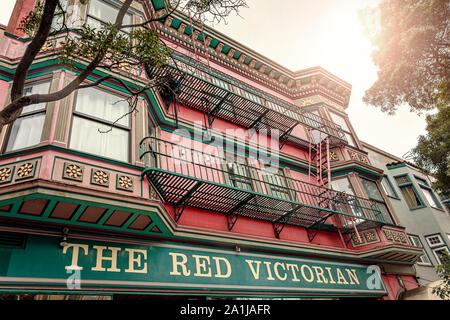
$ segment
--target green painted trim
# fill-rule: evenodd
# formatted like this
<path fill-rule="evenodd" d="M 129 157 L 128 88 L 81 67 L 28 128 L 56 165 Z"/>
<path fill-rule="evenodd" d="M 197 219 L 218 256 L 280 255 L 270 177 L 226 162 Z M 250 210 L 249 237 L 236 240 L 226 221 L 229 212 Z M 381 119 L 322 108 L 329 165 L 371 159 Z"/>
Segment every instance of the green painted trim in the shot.
<path fill-rule="evenodd" d="M 142 170 L 143 166 L 138 166 L 128 163 L 115 160 L 94 155 L 66 148 L 48 144 L 41 146 L 20 150 L 20 151 L 4 153 L 5 154 L 0 155 L 0 160 L 8 158 L 16 157 L 21 155 L 30 153 L 35 152 L 47 150 L 54 150 L 76 155 L 96 160 L 104 161 L 105 162 L 123 166 L 133 169 Z M 72 159 L 69 160 L 73 161 Z"/>
<path fill-rule="evenodd" d="M 388 170 L 392 170 L 398 168 L 405 167 L 407 166 L 406 163 L 399 163 L 401 164 L 391 165 L 386 165 L 386 166 Z"/>

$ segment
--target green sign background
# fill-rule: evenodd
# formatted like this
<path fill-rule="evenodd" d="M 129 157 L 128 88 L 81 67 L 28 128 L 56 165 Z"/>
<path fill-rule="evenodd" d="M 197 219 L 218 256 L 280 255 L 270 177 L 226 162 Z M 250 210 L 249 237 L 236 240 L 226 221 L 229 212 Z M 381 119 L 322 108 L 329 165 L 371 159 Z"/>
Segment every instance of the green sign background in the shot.
<path fill-rule="evenodd" d="M 171 243 L 153 243 L 142 245 L 73 239 L 69 239 L 65 252 L 59 244 L 59 237 L 29 236 L 25 248 L 0 248 L 0 289 L 13 286 L 44 287 L 57 287 L 67 291 L 67 280 L 73 288 L 78 283 L 73 281 L 79 276 L 79 288 L 74 290 L 87 291 L 102 288 L 112 292 L 116 289 L 132 291 L 136 289 L 151 292 L 157 289 L 187 290 L 197 292 L 208 290 L 216 293 L 239 292 L 245 294 L 259 292 L 263 295 L 274 293 L 282 293 L 286 296 L 297 294 L 362 295 L 372 295 L 379 296 L 387 294 L 384 282 L 373 272 L 369 272 L 364 265 L 298 258 L 287 256 L 273 255 L 196 246 L 179 245 Z M 82 269 L 78 271 L 70 268 L 73 261 Z M 74 245 L 78 248 L 78 253 L 74 261 Z"/>

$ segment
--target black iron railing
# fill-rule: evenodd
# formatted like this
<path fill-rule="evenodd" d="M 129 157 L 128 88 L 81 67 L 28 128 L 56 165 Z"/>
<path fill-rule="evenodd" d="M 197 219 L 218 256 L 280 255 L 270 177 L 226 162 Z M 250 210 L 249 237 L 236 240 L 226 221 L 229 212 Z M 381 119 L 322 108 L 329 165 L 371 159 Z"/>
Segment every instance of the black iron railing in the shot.
<path fill-rule="evenodd" d="M 260 161 L 246 159 L 236 154 L 226 154 L 208 145 L 199 144 L 208 148 L 208 152 L 193 147 L 161 140 L 153 137 L 147 137 L 141 141 L 140 148 L 141 159 L 145 161 L 146 168 L 143 173 L 165 201 L 176 208 L 175 220 L 178 220 L 186 206 L 219 212 L 227 215 L 229 219 L 235 219 L 240 216 L 269 221 L 279 226 L 288 224 L 310 228 L 326 220 L 334 214 L 338 214 L 337 227 L 344 229 L 364 225 L 372 227 L 376 225 L 391 223 L 378 208 L 376 202 L 322 187 L 286 176 L 280 168 L 269 166 Z"/>
<path fill-rule="evenodd" d="M 305 146 L 305 142 L 291 134 L 295 127 L 299 124 L 323 133 L 323 138 L 329 135 L 331 146 L 346 144 L 347 140 L 343 130 L 340 126 L 315 114 L 275 99 L 262 93 L 239 82 L 209 69 L 204 63 L 190 61 L 189 57 L 177 53 L 166 65 L 147 69 L 150 77 L 167 77 L 176 83 L 177 101 L 189 107 L 197 109 L 207 114 L 210 126 L 216 117 L 218 117 L 239 125 L 247 129 L 264 130 L 269 136 L 274 134 L 276 129 L 282 143 L 288 142 Z M 163 90 L 165 99 L 170 90 Z"/>

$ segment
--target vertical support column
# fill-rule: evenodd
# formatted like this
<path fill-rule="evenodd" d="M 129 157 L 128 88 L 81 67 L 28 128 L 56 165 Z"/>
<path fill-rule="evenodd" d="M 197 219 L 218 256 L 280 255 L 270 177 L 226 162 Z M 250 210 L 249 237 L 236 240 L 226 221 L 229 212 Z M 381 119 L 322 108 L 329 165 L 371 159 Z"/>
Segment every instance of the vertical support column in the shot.
<path fill-rule="evenodd" d="M 327 172 L 328 176 L 327 187 L 331 189 L 331 176 L 330 159 L 330 154 L 329 141 L 329 137 L 328 135 L 326 139 L 327 151 L 326 155 L 327 157 Z"/>

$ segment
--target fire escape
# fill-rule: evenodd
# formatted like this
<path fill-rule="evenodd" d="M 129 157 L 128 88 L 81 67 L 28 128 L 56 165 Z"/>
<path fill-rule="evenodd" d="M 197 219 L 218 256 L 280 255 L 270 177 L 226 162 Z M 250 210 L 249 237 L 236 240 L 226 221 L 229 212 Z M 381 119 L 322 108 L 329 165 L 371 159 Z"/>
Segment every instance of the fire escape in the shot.
<path fill-rule="evenodd" d="M 339 126 L 317 115 L 266 95 L 211 68 L 209 64 L 200 62 L 199 56 L 206 51 L 205 37 L 202 23 L 196 33 L 191 17 L 189 17 L 193 57 L 174 52 L 168 63 L 159 67 L 145 66 L 149 78 L 163 78 L 168 80 L 159 90 L 168 111 L 172 104 L 176 121 L 178 125 L 177 103 L 204 113 L 206 130 L 210 129 L 215 119 L 219 118 L 238 125 L 252 132 L 261 132 L 269 136 L 278 135 L 280 149 L 287 143 L 309 150 L 309 174 L 317 180 L 312 184 L 273 174 L 269 176 L 262 169 L 240 164 L 239 170 L 233 172 L 233 164 L 227 164 L 226 159 L 216 158 L 212 162 L 212 156 L 203 154 L 200 150 L 191 150 L 150 137 L 143 139 L 140 146 L 140 153 L 147 166 L 143 173 L 164 201 L 175 207 L 175 221 L 179 220 L 187 206 L 223 213 L 227 216 L 229 231 L 240 216 L 272 222 L 275 236 L 279 236 L 284 227 L 289 224 L 306 228 L 309 240 L 313 240 L 325 222 L 330 218 L 341 236 L 354 230 L 359 237 L 357 226 L 372 227 L 387 223 L 375 202 L 331 190 L 330 149 L 347 143 L 345 135 Z M 299 125 L 309 129 L 309 142 L 291 133 Z"/>

